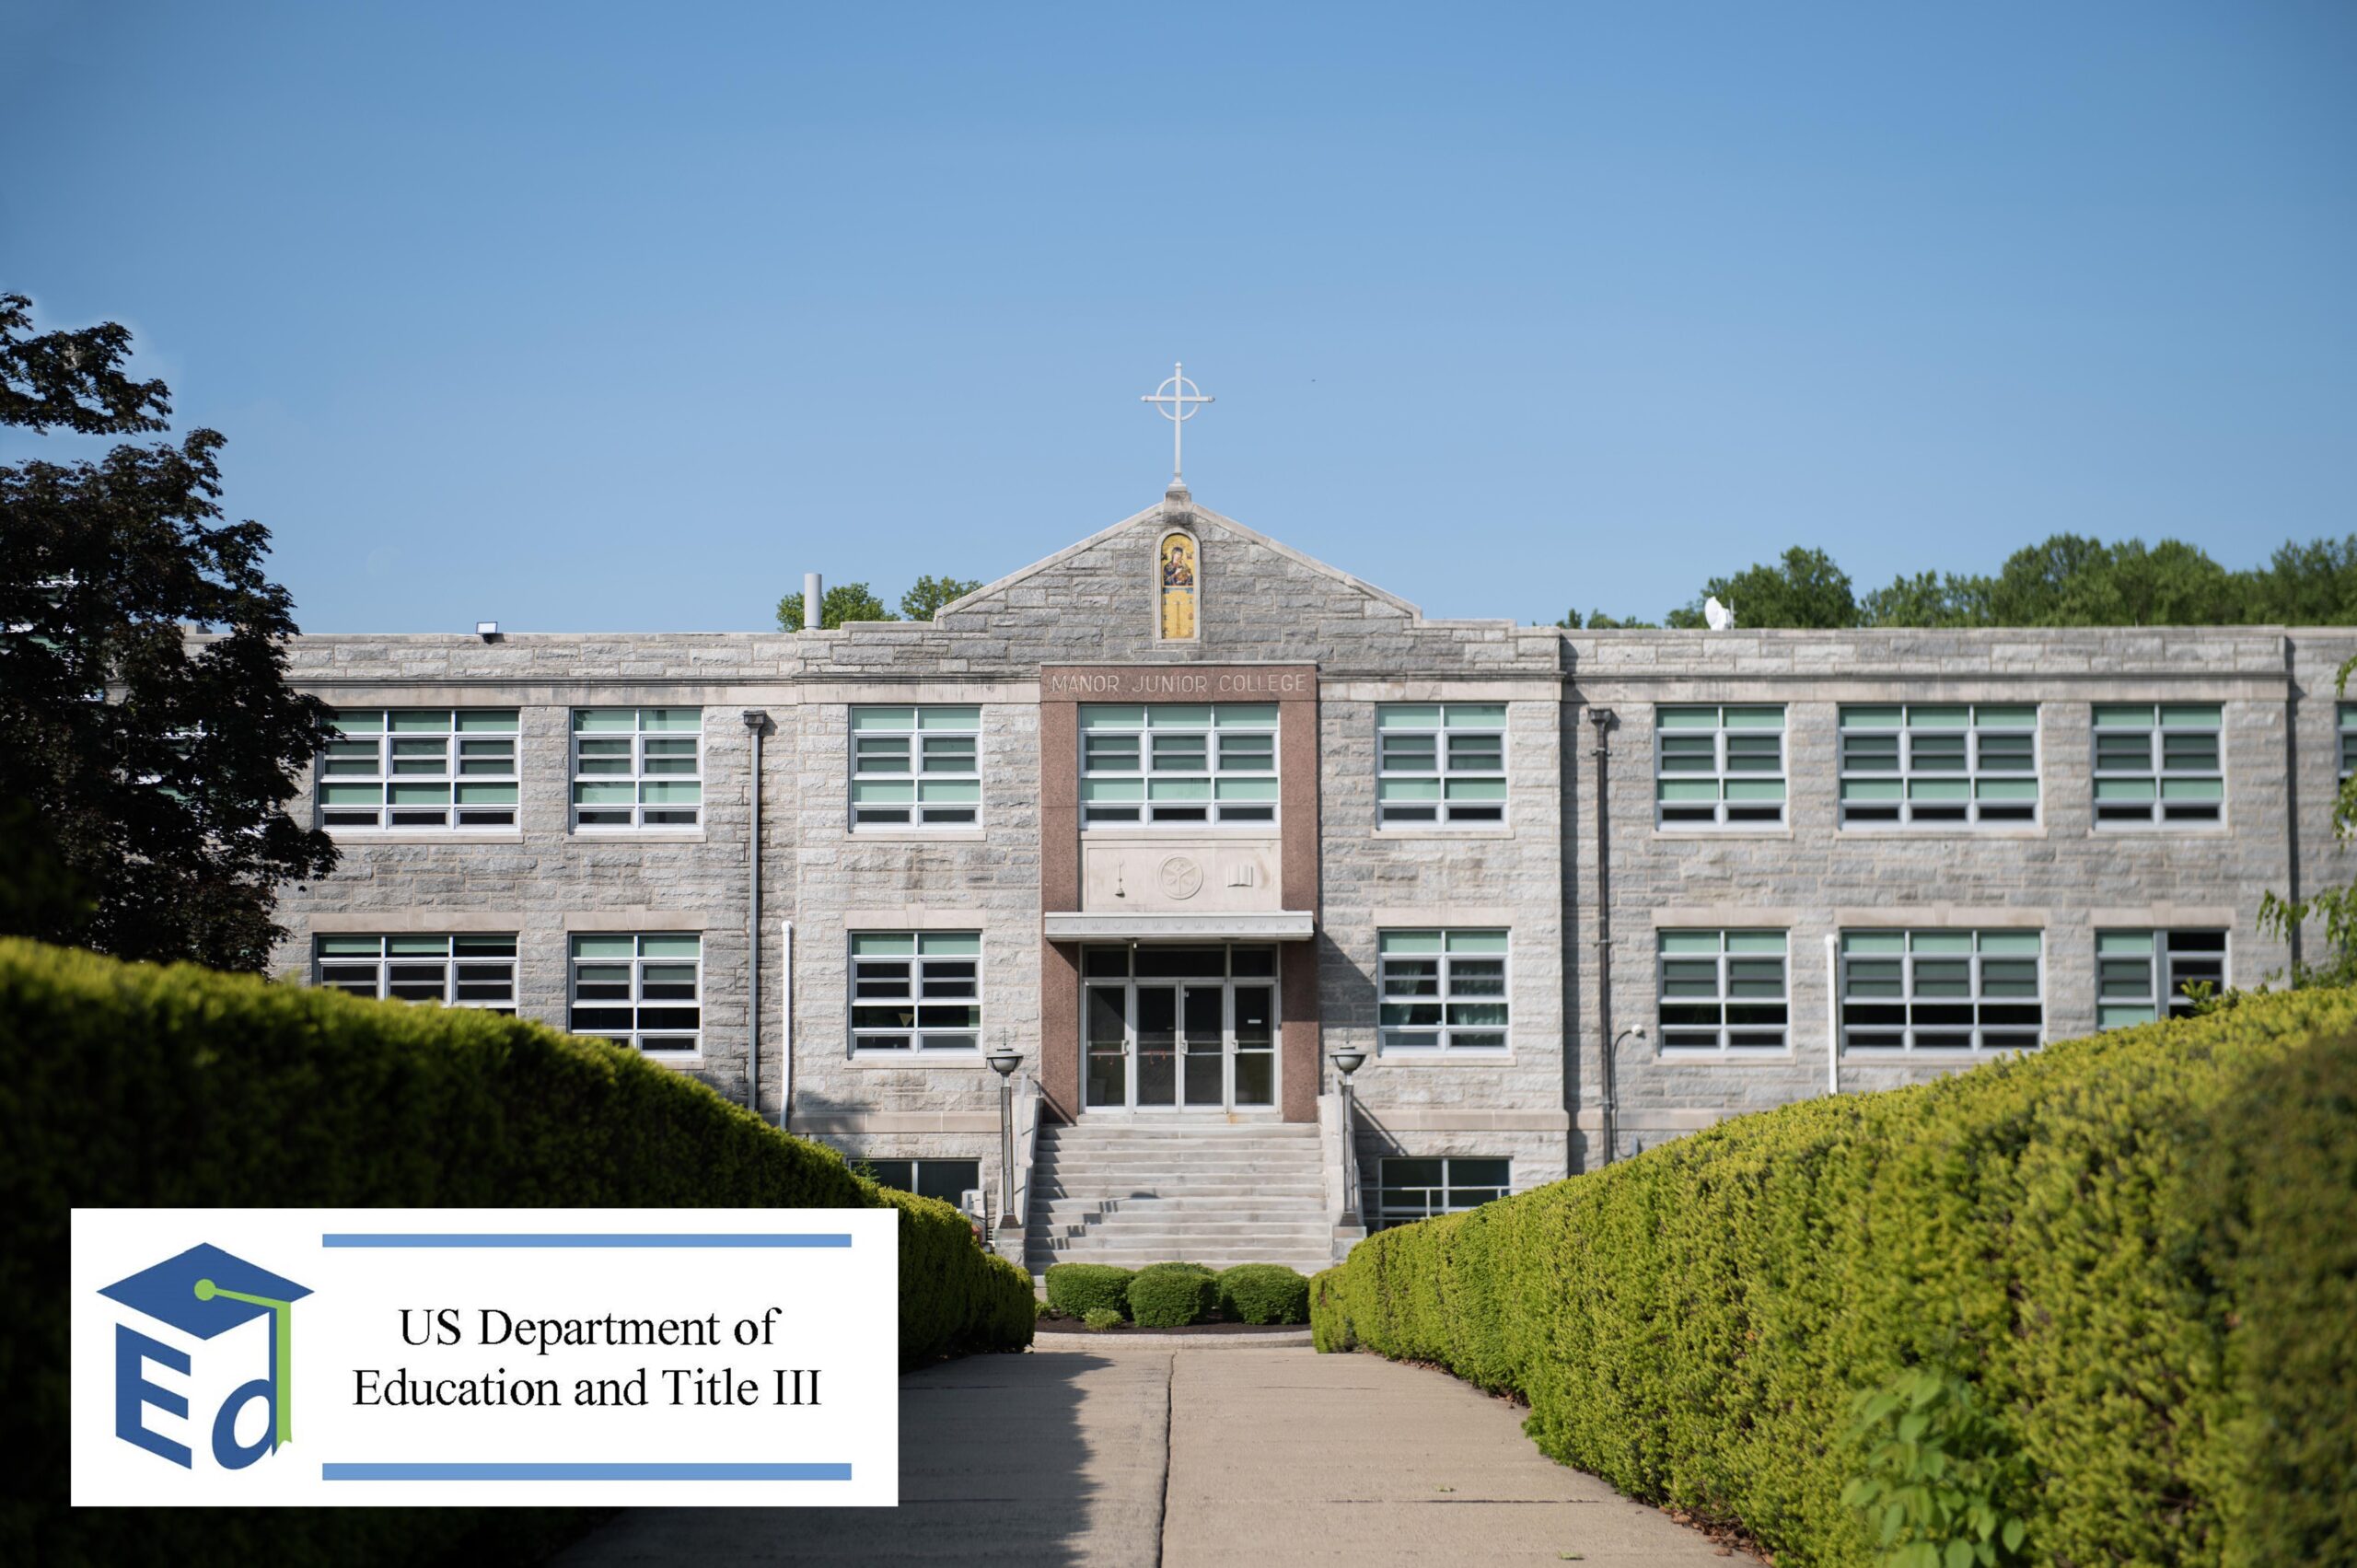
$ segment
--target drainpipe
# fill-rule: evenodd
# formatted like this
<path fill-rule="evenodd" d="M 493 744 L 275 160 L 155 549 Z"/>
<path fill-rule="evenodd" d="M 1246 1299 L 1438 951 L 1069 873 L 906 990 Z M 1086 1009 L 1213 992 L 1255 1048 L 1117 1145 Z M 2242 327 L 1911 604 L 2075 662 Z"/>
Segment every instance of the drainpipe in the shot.
<path fill-rule="evenodd" d="M 782 947 L 779 983 L 781 1002 L 781 1109 L 778 1125 L 782 1131 L 789 1130 L 794 1088 L 793 1069 L 794 1039 L 792 1026 L 792 977 L 794 970 L 794 925 L 791 918 L 782 922 Z"/>
<path fill-rule="evenodd" d="M 748 708 L 740 714 L 749 738 L 749 803 L 748 911 L 746 929 L 748 939 L 748 1108 L 759 1118 L 760 1068 L 761 854 L 761 768 L 763 731 L 769 716 L 764 710 Z"/>
<path fill-rule="evenodd" d="M 1825 938 L 1827 964 L 1829 1045 L 1828 1071 L 1829 1094 L 1838 1095 L 1840 1091 L 1840 1037 L 1839 1006 L 1840 974 L 1837 935 L 1829 932 Z"/>
<path fill-rule="evenodd" d="M 1617 1113 L 1611 1001 L 1611 912 L 1608 849 L 1608 733 L 1616 714 L 1609 708 L 1591 707 L 1588 717 L 1595 729 L 1596 743 L 1590 753 L 1595 764 L 1596 929 L 1596 943 L 1598 981 L 1597 1009 L 1600 1065 L 1599 1082 L 1603 1165 L 1608 1166 L 1613 1161 L 1617 1142 Z"/>

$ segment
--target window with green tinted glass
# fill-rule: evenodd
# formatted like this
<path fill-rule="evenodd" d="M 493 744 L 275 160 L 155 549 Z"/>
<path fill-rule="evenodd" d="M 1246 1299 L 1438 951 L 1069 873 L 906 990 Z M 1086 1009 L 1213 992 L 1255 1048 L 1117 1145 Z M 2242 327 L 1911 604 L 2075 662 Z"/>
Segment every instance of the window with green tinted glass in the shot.
<path fill-rule="evenodd" d="M 1842 706 L 1840 718 L 1840 779 L 1841 821 L 1844 826 L 1876 824 L 1998 824 L 2036 822 L 2038 814 L 2038 708 L 2033 704 L 1916 703 Z"/>
<path fill-rule="evenodd" d="M 1445 1157 L 1386 1157 L 1378 1161 L 1377 1227 L 1411 1223 L 1439 1214 L 1470 1209 L 1506 1196 L 1511 1191 L 1511 1159 L 1490 1157 L 1448 1156 Z"/>
<path fill-rule="evenodd" d="M 1668 705 L 1656 708 L 1655 747 L 1657 820 L 1663 826 L 1713 827 L 1782 824 L 1785 821 L 1786 794 L 1783 706 L 1768 704 Z"/>
<path fill-rule="evenodd" d="M 2216 929 L 2128 929 L 2098 931 L 2096 935 L 2099 1027 L 2107 1028 L 2155 1021 L 2164 1016 L 2189 1016 L 2196 1007 L 2187 987 L 2206 984 L 2213 994 L 2225 989 L 2228 933 Z"/>
<path fill-rule="evenodd" d="M 515 827 L 518 819 L 518 709 L 395 709 L 338 710 L 334 718 L 337 734 L 319 761 L 318 801 L 320 825 L 331 829 L 439 829 Z"/>
<path fill-rule="evenodd" d="M 578 934 L 571 938 L 568 1028 L 573 1033 L 601 1038 L 653 1055 L 697 1053 L 701 1044 L 701 935 L 691 933 L 623 934 Z"/>
<path fill-rule="evenodd" d="M 2094 811 L 2097 826 L 2218 823 L 2223 814 L 2222 704 L 2100 703 L 2094 706 Z"/>
<path fill-rule="evenodd" d="M 1496 824 L 1504 821 L 1506 793 L 1506 709 L 1504 703 L 1381 704 L 1376 711 L 1378 824 L 1385 826 L 1421 824 Z"/>
<path fill-rule="evenodd" d="M 1659 1047 L 1665 1055 L 1756 1051 L 1782 1051 L 1788 1042 L 1787 935 L 1781 930 L 1661 930 L 1657 935 Z"/>
<path fill-rule="evenodd" d="M 1379 936 L 1378 1048 L 1386 1054 L 1504 1052 L 1509 1043 L 1508 934 L 1505 930 L 1384 930 Z"/>
<path fill-rule="evenodd" d="M 1146 704 L 1083 704 L 1078 708 L 1083 826 L 1274 823 L 1278 808 L 1278 706 L 1273 703 L 1154 703 Z"/>
<path fill-rule="evenodd" d="M 573 710 L 573 815 L 575 827 L 587 830 L 691 827 L 701 822 L 701 770 L 702 709 L 701 708 L 588 708 Z"/>
<path fill-rule="evenodd" d="M 2042 934 L 2035 930 L 1844 931 L 1840 943 L 1840 1002 L 1843 1047 L 1850 1050 L 1887 1050 L 1932 1053 L 2036 1047 L 2043 1039 Z"/>
<path fill-rule="evenodd" d="M 979 932 L 856 932 L 850 936 L 852 980 L 851 1034 L 854 1051 L 978 1052 L 982 1027 L 980 960 L 981 939 Z"/>
<path fill-rule="evenodd" d="M 981 796 L 979 764 L 981 710 L 978 706 L 863 706 L 850 708 L 853 821 L 859 827 L 970 827 L 979 825 Z"/>

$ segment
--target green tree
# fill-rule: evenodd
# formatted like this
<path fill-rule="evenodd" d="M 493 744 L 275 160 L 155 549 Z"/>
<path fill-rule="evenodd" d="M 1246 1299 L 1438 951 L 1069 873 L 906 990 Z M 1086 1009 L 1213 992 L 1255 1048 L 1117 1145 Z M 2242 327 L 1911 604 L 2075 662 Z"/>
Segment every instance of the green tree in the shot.
<path fill-rule="evenodd" d="M 1887 587 L 1870 591 L 1860 603 L 1861 624 L 1872 627 L 1966 627 L 1988 624 L 1989 578 L 1923 572 L 1911 576 L 1900 575 Z"/>
<path fill-rule="evenodd" d="M 821 602 L 821 629 L 833 629 L 853 621 L 890 621 L 900 619 L 878 599 L 865 582 L 837 585 L 825 590 Z M 805 605 L 801 595 L 797 593 L 782 597 L 777 608 L 777 620 L 781 630 L 791 633 L 805 630 Z"/>
<path fill-rule="evenodd" d="M 270 533 L 256 522 L 221 523 L 218 433 L 198 429 L 178 444 L 119 445 L 97 461 L 0 465 L 0 820 L 39 834 L 44 848 L 29 867 L 10 856 L 13 875 L 34 879 L 0 907 L 7 931 L 139 960 L 192 959 L 223 969 L 261 970 L 283 931 L 271 920 L 279 884 L 331 870 L 337 853 L 326 833 L 296 825 L 283 808 L 331 731 L 325 705 L 286 685 L 284 640 L 296 633 L 290 596 L 264 575 Z M 28 297 L 0 294 L 0 424 L 41 434 L 56 427 L 95 436 L 165 430 L 169 391 L 123 373 L 131 335 L 118 325 L 35 333 Z"/>
<path fill-rule="evenodd" d="M 1841 628 L 1858 625 L 1858 610 L 1850 579 L 1824 551 L 1793 547 L 1775 564 L 1756 564 L 1731 577 L 1714 577 L 1705 584 L 1704 596 L 1715 597 L 1736 613 L 1738 626 L 1774 628 Z M 1684 608 L 1692 619 L 1681 622 L 1674 611 L 1670 624 L 1701 625 L 1700 602 Z"/>
<path fill-rule="evenodd" d="M 1585 620 L 1585 629 L 1593 630 L 1634 629 L 1655 629 L 1659 623 L 1633 618 L 1618 618 L 1595 610 Z M 1555 623 L 1559 629 L 1581 630 L 1584 623 L 1579 612 L 1574 610 L 1567 611 L 1563 619 Z"/>
<path fill-rule="evenodd" d="M 946 575 L 937 578 L 928 575 L 920 576 L 900 599 L 901 614 L 910 621 L 931 621 L 941 607 L 977 590 L 983 586 L 979 580 L 962 579 Z"/>

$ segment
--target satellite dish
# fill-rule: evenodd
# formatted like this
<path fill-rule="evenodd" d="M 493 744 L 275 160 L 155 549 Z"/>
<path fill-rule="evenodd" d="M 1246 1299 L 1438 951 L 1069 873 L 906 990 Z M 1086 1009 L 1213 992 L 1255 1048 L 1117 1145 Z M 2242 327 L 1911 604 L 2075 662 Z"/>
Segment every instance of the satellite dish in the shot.
<path fill-rule="evenodd" d="M 1703 607 L 1703 614 L 1707 626 L 1713 631 L 1723 631 L 1732 629 L 1736 624 L 1736 617 L 1733 610 L 1713 596 L 1707 598 Z"/>

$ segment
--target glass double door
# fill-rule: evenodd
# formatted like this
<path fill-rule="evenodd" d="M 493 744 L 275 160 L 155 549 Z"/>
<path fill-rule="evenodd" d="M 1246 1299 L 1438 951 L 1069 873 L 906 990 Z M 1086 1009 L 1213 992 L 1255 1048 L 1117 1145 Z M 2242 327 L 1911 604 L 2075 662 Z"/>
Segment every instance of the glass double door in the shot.
<path fill-rule="evenodd" d="M 1275 987 L 1271 981 L 1229 980 L 1167 982 L 1134 979 L 1121 983 L 1092 983 L 1087 987 L 1086 1106 L 1092 1109 L 1220 1109 L 1270 1108 L 1275 1104 Z"/>

